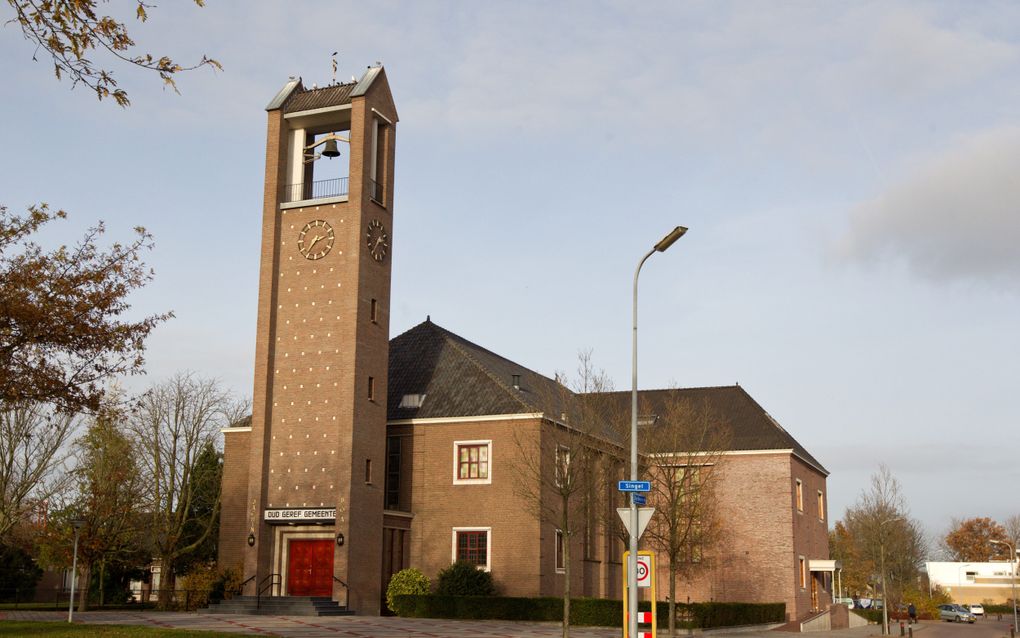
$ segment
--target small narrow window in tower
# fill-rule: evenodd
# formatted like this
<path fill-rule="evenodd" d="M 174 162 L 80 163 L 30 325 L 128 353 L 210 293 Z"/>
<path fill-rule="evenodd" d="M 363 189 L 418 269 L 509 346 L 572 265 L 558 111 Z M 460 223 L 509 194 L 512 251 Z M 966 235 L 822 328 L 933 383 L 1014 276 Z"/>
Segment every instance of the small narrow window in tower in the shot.
<path fill-rule="evenodd" d="M 819 489 L 817 493 L 818 518 L 821 520 L 825 520 L 824 496 L 823 492 Z"/>
<path fill-rule="evenodd" d="M 375 401 L 375 381 L 374 377 L 370 376 L 368 378 L 368 389 L 367 396 L 370 401 Z"/>
<path fill-rule="evenodd" d="M 371 299 L 370 304 L 370 319 L 372 323 L 378 323 L 378 303 L 376 299 Z"/>
<path fill-rule="evenodd" d="M 796 500 L 796 507 L 798 512 L 804 512 L 803 487 L 801 479 L 796 479 L 796 492 L 795 496 Z"/>
<path fill-rule="evenodd" d="M 366 459 L 365 464 L 365 484 L 372 484 L 372 463 L 371 459 Z"/>

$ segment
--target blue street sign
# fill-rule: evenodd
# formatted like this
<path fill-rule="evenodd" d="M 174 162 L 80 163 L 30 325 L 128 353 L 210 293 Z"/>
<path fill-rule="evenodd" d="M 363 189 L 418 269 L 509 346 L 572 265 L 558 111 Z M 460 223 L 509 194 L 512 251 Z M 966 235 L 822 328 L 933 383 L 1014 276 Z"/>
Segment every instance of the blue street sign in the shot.
<path fill-rule="evenodd" d="M 650 481 L 618 481 L 618 490 L 622 492 L 650 492 Z"/>
<path fill-rule="evenodd" d="M 632 498 L 635 505 L 642 506 L 646 504 L 646 498 L 643 494 L 639 493 L 633 493 Z"/>

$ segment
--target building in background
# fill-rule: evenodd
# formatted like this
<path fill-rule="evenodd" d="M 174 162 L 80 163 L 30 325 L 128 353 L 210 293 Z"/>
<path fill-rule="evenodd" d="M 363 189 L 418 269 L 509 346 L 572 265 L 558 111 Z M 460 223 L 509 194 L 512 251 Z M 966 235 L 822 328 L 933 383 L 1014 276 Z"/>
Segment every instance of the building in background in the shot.
<path fill-rule="evenodd" d="M 996 562 L 929 562 L 925 564 L 930 586 L 939 588 L 949 594 L 955 603 L 967 604 L 982 603 L 1001 604 L 1012 600 L 1012 591 L 1015 563 L 998 561 Z"/>

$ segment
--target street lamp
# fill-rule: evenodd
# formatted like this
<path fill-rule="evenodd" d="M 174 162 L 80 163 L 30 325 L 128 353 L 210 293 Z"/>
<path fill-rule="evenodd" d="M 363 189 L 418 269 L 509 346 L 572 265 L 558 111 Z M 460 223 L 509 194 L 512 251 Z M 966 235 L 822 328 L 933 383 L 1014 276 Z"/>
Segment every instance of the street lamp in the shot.
<path fill-rule="evenodd" d="M 646 260 L 655 252 L 664 252 L 678 239 L 686 233 L 687 227 L 677 226 L 657 243 L 640 261 L 635 272 L 633 287 L 632 370 L 632 403 L 630 465 L 630 481 L 638 481 L 637 414 L 637 394 L 638 390 L 637 379 L 637 354 L 638 280 L 641 269 Z M 628 637 L 637 638 L 638 613 L 637 570 L 638 536 L 639 529 L 638 514 L 638 507 L 632 492 L 630 502 L 629 558 L 627 567 L 628 581 Z"/>
<path fill-rule="evenodd" d="M 80 529 L 86 522 L 81 519 L 74 519 L 71 521 L 74 531 L 74 538 L 73 561 L 71 574 L 70 597 L 68 615 L 68 623 L 73 623 L 73 615 L 75 588 L 76 571 L 78 543 Z"/>
<path fill-rule="evenodd" d="M 890 522 L 903 521 L 904 517 L 898 516 L 897 517 L 886 519 L 879 523 L 880 562 L 882 590 L 883 611 L 882 615 L 883 619 L 882 635 L 889 635 L 888 607 L 888 603 L 886 579 L 885 558 L 884 546 L 885 544 L 885 535 L 884 526 Z"/>
<path fill-rule="evenodd" d="M 1010 551 L 1011 580 L 1013 605 L 1014 625 L 1013 623 L 1014 630 L 1020 630 L 1017 623 L 1018 616 L 1017 611 L 1016 578 L 1016 546 L 1006 541 L 994 540 L 990 539 L 990 543 L 1005 545 Z"/>

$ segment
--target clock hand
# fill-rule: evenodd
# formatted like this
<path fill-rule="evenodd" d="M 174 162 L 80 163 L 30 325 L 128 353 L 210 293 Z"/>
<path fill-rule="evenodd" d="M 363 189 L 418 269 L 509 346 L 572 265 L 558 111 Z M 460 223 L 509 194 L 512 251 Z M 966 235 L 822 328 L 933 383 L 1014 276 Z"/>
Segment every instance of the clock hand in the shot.
<path fill-rule="evenodd" d="M 308 246 L 307 250 L 311 250 L 311 249 L 316 243 L 322 239 L 322 237 L 318 235 L 316 235 Z"/>

